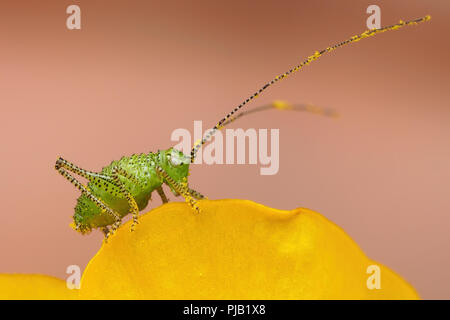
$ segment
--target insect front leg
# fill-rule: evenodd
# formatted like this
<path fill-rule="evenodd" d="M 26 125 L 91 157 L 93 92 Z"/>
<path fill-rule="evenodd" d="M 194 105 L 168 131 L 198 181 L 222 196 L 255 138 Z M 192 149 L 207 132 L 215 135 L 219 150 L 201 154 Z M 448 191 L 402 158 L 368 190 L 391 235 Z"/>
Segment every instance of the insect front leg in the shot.
<path fill-rule="evenodd" d="M 182 195 L 192 208 L 198 212 L 200 212 L 200 209 L 197 202 L 191 194 L 190 195 L 189 189 L 187 186 L 187 182 L 180 183 L 174 180 L 173 179 L 164 169 L 159 166 L 155 167 L 157 173 L 179 194 Z"/>
<path fill-rule="evenodd" d="M 102 210 L 109 214 L 115 221 L 112 226 L 111 230 L 105 233 L 105 241 L 117 230 L 121 223 L 121 219 L 119 214 L 113 210 L 101 200 L 94 195 L 91 191 L 68 172 L 69 171 L 73 172 L 89 179 L 90 175 L 91 174 L 99 177 L 100 175 L 80 168 L 76 166 L 61 158 L 59 158 L 55 165 L 55 169 L 78 189 L 87 197 L 98 207 Z"/>
<path fill-rule="evenodd" d="M 189 188 L 188 187 L 188 191 L 191 196 L 198 200 L 207 199 L 208 199 L 208 198 L 199 192 L 193 189 Z"/>
<path fill-rule="evenodd" d="M 131 227 L 131 231 L 134 231 L 135 225 L 138 224 L 138 220 L 139 210 L 138 206 L 134 198 L 128 190 L 126 190 L 125 186 L 121 180 L 119 179 L 119 175 L 127 178 L 133 181 L 138 184 L 138 182 L 130 175 L 125 171 L 122 169 L 118 167 L 114 167 L 112 170 L 112 176 L 113 180 L 117 185 L 120 189 L 120 191 L 125 198 L 126 198 L 131 209 L 132 216 L 133 218 L 133 222 Z"/>

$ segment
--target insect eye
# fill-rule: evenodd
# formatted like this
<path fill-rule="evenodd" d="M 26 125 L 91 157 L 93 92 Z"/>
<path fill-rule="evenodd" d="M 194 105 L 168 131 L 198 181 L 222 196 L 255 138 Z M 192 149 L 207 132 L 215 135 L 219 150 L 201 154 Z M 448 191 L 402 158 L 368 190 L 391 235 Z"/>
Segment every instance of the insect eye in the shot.
<path fill-rule="evenodd" d="M 170 162 L 173 166 L 178 166 L 182 163 L 181 159 L 178 158 L 180 157 L 172 156 L 168 155 L 168 158 Z"/>

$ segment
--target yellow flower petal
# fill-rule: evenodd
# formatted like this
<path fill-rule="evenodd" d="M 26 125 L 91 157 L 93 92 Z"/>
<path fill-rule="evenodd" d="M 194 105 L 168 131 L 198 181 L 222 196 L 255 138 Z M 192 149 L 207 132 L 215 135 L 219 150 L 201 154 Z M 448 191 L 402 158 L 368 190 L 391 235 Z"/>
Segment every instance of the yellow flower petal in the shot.
<path fill-rule="evenodd" d="M 19 299 L 29 300 L 54 299 L 63 300 L 76 298 L 77 293 L 73 290 L 67 289 L 65 281 L 53 277 L 37 274 L 0 274 L 0 300 Z"/>
<path fill-rule="evenodd" d="M 130 232 L 130 224 L 123 225 L 89 263 L 82 277 L 80 294 L 83 298 L 142 299 L 415 299 L 419 297 L 410 285 L 389 269 L 367 258 L 354 241 L 338 227 L 319 214 L 308 209 L 298 209 L 290 211 L 277 210 L 246 200 L 199 201 L 203 213 L 197 214 L 185 203 L 170 203 L 157 208 L 142 216 L 135 232 Z M 366 268 L 374 264 L 380 267 L 381 289 L 368 290 Z"/>

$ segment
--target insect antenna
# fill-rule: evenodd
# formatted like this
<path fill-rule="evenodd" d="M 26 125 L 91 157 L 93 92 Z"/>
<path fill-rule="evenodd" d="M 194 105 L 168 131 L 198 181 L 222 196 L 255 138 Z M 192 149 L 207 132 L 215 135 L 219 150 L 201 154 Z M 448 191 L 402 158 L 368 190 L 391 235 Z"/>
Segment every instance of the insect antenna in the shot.
<path fill-rule="evenodd" d="M 251 101 L 256 98 L 265 90 L 270 86 L 294 73 L 317 59 L 323 55 L 343 46 L 351 43 L 360 41 L 362 39 L 367 38 L 386 31 L 395 30 L 405 26 L 415 25 L 419 23 L 427 21 L 432 18 L 428 15 L 414 20 L 406 21 L 407 22 L 401 20 L 396 24 L 376 29 L 367 30 L 359 35 L 356 35 L 344 41 L 316 52 L 312 55 L 308 57 L 302 62 L 288 71 L 278 76 L 277 76 L 258 90 L 236 107 L 217 123 L 202 139 L 195 142 L 190 155 L 192 164 L 194 162 L 196 154 L 203 144 L 205 144 L 216 132 L 216 131 L 221 129 L 233 115 Z"/>
<path fill-rule="evenodd" d="M 221 125 L 220 129 L 242 117 L 255 113 L 265 111 L 272 109 L 296 111 L 307 112 L 324 116 L 336 118 L 340 115 L 334 110 L 329 108 L 323 108 L 319 106 L 312 104 L 292 104 L 286 101 L 276 100 L 269 104 L 263 105 L 246 111 L 242 111 L 235 116 L 230 117 Z"/>

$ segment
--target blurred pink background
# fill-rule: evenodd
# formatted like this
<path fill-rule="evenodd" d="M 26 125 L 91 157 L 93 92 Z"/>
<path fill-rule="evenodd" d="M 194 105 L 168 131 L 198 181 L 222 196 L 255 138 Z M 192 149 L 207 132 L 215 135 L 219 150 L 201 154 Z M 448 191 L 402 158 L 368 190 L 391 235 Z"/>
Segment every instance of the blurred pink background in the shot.
<path fill-rule="evenodd" d="M 244 118 L 230 128 L 280 128 L 280 170 L 276 176 L 261 176 L 256 165 L 196 165 L 192 170 L 189 184 L 213 199 L 228 198 L 250 199 L 280 209 L 306 207 L 319 212 L 343 228 L 361 247 L 367 255 L 397 271 L 415 287 L 423 298 L 450 299 L 450 178 L 449 35 L 450 3 L 442 1 L 270 1 L 63 1 L 15 1 L 0 3 L 0 36 L 1 174 L 0 272 L 44 273 L 64 278 L 67 265 L 77 264 L 83 268 L 101 245 L 102 235 L 99 231 L 83 237 L 69 227 L 79 192 L 54 170 L 54 161 L 59 155 L 86 169 L 97 170 L 122 156 L 168 148 L 172 131 L 177 128 L 193 129 L 193 120 L 203 120 L 204 126 L 210 126 L 266 82 L 301 61 L 314 52 L 365 30 L 366 9 L 371 3 L 380 5 L 382 26 L 431 14 L 431 22 L 380 35 L 336 51 L 268 90 L 250 108 L 278 99 L 299 103 L 309 102 L 337 110 L 342 117 L 335 120 L 305 113 L 263 112 Z M 66 29 L 66 7 L 72 4 L 80 5 L 82 13 L 82 30 Z M 148 209 L 161 204 L 157 196 Z"/>

